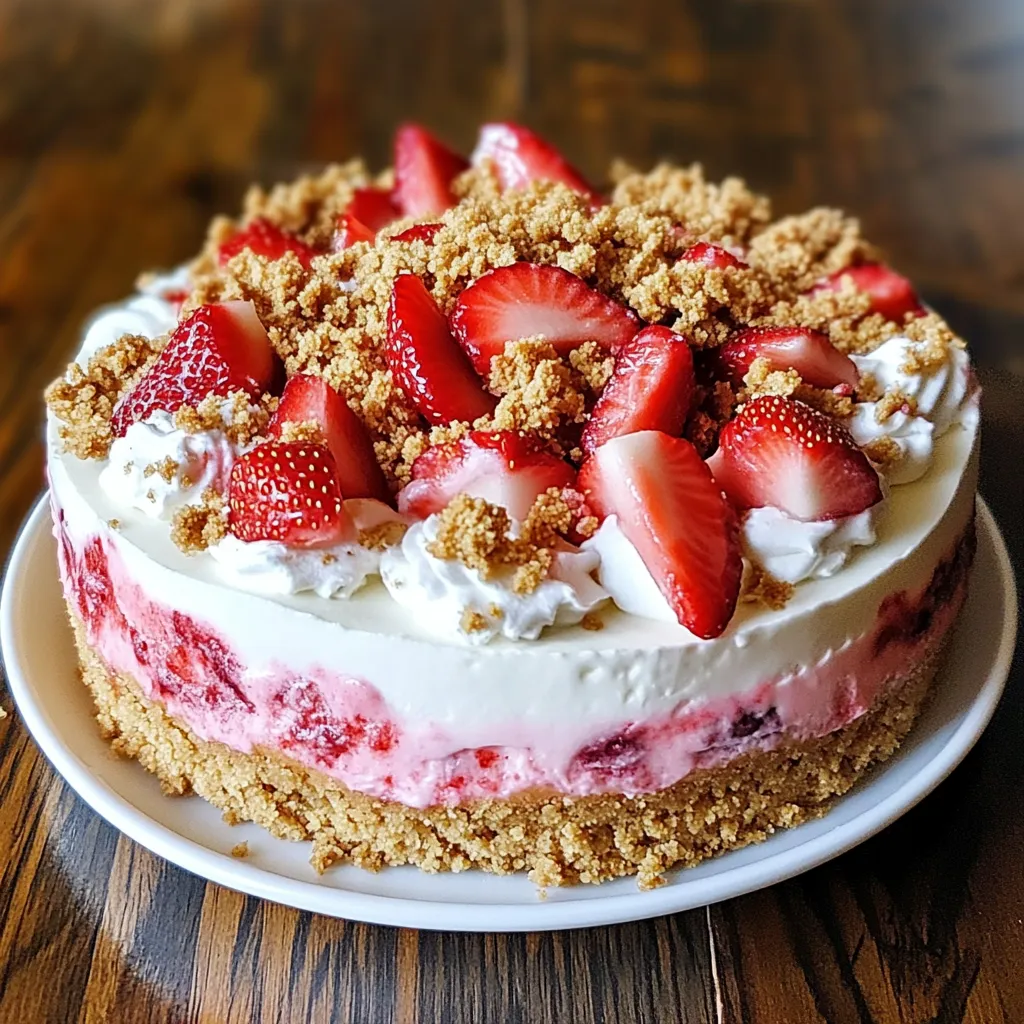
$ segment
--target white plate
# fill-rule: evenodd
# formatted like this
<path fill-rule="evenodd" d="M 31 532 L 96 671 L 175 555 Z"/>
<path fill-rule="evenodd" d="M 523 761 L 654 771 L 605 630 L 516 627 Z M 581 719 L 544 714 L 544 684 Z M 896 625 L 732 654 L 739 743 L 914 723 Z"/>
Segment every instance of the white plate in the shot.
<path fill-rule="evenodd" d="M 308 864 L 309 844 L 277 840 L 255 825 L 226 826 L 217 810 L 197 797 L 164 797 L 155 779 L 134 762 L 115 757 L 92 725 L 92 701 L 77 676 L 75 655 L 57 578 L 55 545 L 44 498 L 28 517 L 12 553 L 0 599 L 0 639 L 9 683 L 25 723 L 54 767 L 92 808 L 125 834 L 157 854 L 198 875 L 234 889 L 288 905 L 353 920 L 417 928 L 471 931 L 513 931 L 573 928 L 649 918 L 726 899 L 781 881 L 825 862 L 882 830 L 934 789 L 966 755 L 988 723 L 1001 694 L 1013 654 L 1017 617 L 1013 574 L 1003 540 L 985 504 L 979 506 L 979 547 L 973 584 L 936 696 L 897 756 L 836 804 L 824 818 L 778 833 L 762 844 L 737 851 L 675 874 L 665 887 L 640 893 L 631 878 L 594 886 L 550 890 L 543 901 L 525 877 L 497 877 L 476 871 L 428 876 L 414 868 L 390 868 L 376 875 L 345 865 L 318 877 Z M 244 861 L 230 856 L 230 849 L 245 839 L 250 853 Z"/>

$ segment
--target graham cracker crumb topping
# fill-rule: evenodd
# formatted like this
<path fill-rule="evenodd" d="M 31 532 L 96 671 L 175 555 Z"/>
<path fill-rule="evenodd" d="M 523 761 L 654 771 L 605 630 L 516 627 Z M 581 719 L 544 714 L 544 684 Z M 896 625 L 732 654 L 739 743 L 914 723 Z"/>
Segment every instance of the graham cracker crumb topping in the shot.
<path fill-rule="evenodd" d="M 180 506 L 173 513 L 171 528 L 171 536 L 174 543 L 186 554 L 194 554 L 204 550 L 221 540 L 227 535 L 228 505 L 224 496 L 212 488 L 207 488 L 202 494 L 200 503 Z"/>
<path fill-rule="evenodd" d="M 791 598 L 795 589 L 793 584 L 780 580 L 773 576 L 762 566 L 754 562 L 750 562 L 749 568 L 744 578 L 741 599 L 744 603 L 754 603 L 771 610 L 781 610 Z"/>

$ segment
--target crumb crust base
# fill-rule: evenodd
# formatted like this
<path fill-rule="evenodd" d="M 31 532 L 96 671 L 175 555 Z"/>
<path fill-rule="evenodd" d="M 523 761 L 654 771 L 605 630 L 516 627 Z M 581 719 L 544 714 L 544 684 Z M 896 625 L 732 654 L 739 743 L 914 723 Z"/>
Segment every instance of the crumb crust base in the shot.
<path fill-rule="evenodd" d="M 807 741 L 785 741 L 773 751 L 749 751 L 720 766 L 696 770 L 672 786 L 653 794 L 633 797 L 616 794 L 571 797 L 549 792 L 532 792 L 449 807 L 415 808 L 351 791 L 340 782 L 273 751 L 239 752 L 221 743 L 202 740 L 145 695 L 129 675 L 112 672 L 87 640 L 83 626 L 71 613 L 82 678 L 93 696 L 98 724 L 115 752 L 135 759 L 158 778 L 167 795 L 197 794 L 221 810 L 230 824 L 251 820 L 281 839 L 313 841 L 311 864 L 320 873 L 336 862 L 352 863 L 368 870 L 410 863 L 427 872 L 460 871 L 475 867 L 498 874 L 526 871 L 538 887 L 599 882 L 634 874 L 644 890 L 664 883 L 665 873 L 765 839 L 773 833 L 824 814 L 833 799 L 847 792 L 869 769 L 892 756 L 913 725 L 928 698 L 946 644 L 940 641 L 915 656 L 911 671 L 890 681 L 872 707 L 854 722 L 824 737 Z"/>

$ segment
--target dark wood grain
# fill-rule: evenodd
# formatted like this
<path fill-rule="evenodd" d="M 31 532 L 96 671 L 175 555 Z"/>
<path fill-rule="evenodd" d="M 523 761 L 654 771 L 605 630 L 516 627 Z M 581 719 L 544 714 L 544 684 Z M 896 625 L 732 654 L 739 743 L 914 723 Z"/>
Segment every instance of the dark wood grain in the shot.
<path fill-rule="evenodd" d="M 641 166 L 661 157 L 703 160 L 712 174 L 741 173 L 790 210 L 821 201 L 849 207 L 972 342 L 986 391 L 983 487 L 1021 560 L 1024 419 L 1024 5 L 1010 0 L 713 0 L 683 3 L 666 0 L 432 0 L 304 0 L 0 0 L 0 457 L 0 543 L 5 549 L 42 481 L 40 389 L 62 366 L 88 311 L 127 292 L 139 268 L 174 264 L 195 251 L 210 215 L 234 207 L 251 178 L 270 182 L 326 160 L 362 153 L 381 165 L 396 122 L 421 119 L 464 148 L 483 119 L 524 118 L 595 176 L 618 154 Z M 1024 683 L 1018 670 L 990 731 L 951 780 L 899 823 L 844 857 L 789 883 L 721 905 L 646 923 L 558 935 L 468 936 L 409 932 L 350 924 L 242 897 L 173 868 L 118 835 L 74 797 L 39 755 L 15 714 L 0 722 L 0 1022 L 444 1021 L 699 1022 L 712 1021 L 942 1024 L 1024 1022 Z"/>

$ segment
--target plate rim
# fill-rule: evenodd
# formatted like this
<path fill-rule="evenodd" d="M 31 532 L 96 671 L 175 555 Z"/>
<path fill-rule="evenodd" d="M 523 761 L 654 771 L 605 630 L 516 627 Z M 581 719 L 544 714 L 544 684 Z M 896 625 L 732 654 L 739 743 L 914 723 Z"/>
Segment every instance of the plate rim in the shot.
<path fill-rule="evenodd" d="M 988 672 L 942 748 L 884 798 L 836 827 L 800 843 L 700 880 L 700 895 L 695 901 L 689 887 L 670 884 L 648 892 L 636 891 L 530 904 L 441 901 L 354 891 L 291 878 L 237 859 L 176 832 L 121 795 L 114 787 L 96 777 L 50 726 L 45 705 L 37 701 L 21 663 L 15 627 L 19 582 L 48 524 L 48 492 L 44 491 L 23 520 L 5 565 L 0 596 L 0 654 L 8 687 L 27 730 L 52 767 L 89 807 L 120 832 L 158 856 L 198 876 L 234 890 L 301 909 L 365 923 L 445 931 L 478 932 L 546 931 L 638 921 L 707 905 L 764 888 L 811 870 L 868 840 L 924 799 L 955 769 L 979 739 L 995 711 L 1009 675 L 1015 648 L 1018 611 L 1015 575 L 1005 541 L 987 504 L 977 496 L 977 523 L 992 549 L 998 571 L 990 585 L 1000 591 L 1005 613 Z"/>

